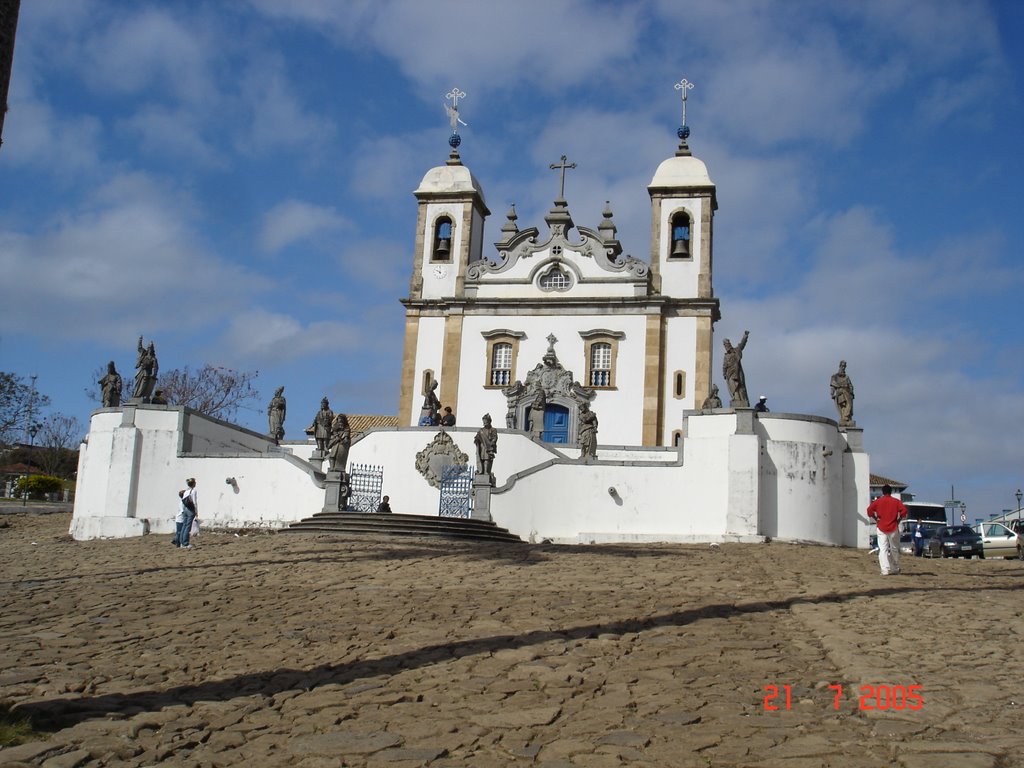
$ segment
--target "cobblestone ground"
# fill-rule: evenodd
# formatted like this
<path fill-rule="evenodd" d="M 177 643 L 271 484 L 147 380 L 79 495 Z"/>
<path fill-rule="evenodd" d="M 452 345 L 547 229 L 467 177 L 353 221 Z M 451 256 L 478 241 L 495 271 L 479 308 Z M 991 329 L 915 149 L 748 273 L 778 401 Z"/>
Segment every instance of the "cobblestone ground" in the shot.
<path fill-rule="evenodd" d="M 0 628 L 0 700 L 53 731 L 46 740 L 0 750 L 0 765 L 87 766 L 506 766 L 677 766 L 982 768 L 1024 765 L 1022 562 L 1001 560 L 945 561 L 905 559 L 905 576 L 880 577 L 875 559 L 863 552 L 791 544 L 700 546 L 498 546 L 419 539 L 375 539 L 203 533 L 191 552 L 171 548 L 168 536 L 74 543 L 67 535 L 69 515 L 4 515 Z M 920 702 L 906 693 L 919 684 Z"/>

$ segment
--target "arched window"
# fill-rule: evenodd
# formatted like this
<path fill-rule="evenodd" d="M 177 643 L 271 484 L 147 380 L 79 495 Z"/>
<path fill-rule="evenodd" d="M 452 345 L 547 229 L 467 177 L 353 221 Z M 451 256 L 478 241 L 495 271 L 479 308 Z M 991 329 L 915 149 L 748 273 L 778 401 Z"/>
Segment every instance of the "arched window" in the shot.
<path fill-rule="evenodd" d="M 671 223 L 671 242 L 669 254 L 669 258 L 676 259 L 691 259 L 691 223 L 689 215 L 683 211 L 679 211 L 672 216 Z"/>
<path fill-rule="evenodd" d="M 538 281 L 538 285 L 542 291 L 567 291 L 572 285 L 572 277 L 558 265 L 556 263 L 546 272 L 541 275 Z"/>
<path fill-rule="evenodd" d="M 436 220 L 431 260 L 446 262 L 451 261 L 452 233 L 453 228 L 451 219 L 445 215 Z"/>
<path fill-rule="evenodd" d="M 673 378 L 673 395 L 675 399 L 682 399 L 685 397 L 686 383 L 686 375 L 685 371 L 675 371 Z"/>

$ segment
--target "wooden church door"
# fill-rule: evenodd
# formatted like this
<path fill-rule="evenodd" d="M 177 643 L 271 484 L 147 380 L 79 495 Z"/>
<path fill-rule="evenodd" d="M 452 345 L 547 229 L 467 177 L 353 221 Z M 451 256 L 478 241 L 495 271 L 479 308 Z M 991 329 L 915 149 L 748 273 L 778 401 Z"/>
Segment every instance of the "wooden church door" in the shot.
<path fill-rule="evenodd" d="M 549 403 L 544 411 L 544 425 L 543 440 L 550 443 L 567 444 L 569 436 L 569 411 L 565 406 Z"/>

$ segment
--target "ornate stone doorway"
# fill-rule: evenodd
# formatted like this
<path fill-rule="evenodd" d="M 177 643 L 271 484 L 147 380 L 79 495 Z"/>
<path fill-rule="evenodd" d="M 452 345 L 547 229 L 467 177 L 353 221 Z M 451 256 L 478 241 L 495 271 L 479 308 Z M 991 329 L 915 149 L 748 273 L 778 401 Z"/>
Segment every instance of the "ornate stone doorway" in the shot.
<path fill-rule="evenodd" d="M 527 374 L 525 384 L 519 381 L 504 390 L 508 406 L 507 427 L 532 431 L 532 414 L 534 403 L 539 402 L 544 409 L 542 433 L 538 437 L 546 442 L 562 444 L 575 444 L 577 437 L 579 408 L 582 403 L 592 401 L 596 393 L 575 381 L 573 372 L 565 369 L 558 360 L 553 346 L 557 340 L 553 335 L 548 335 L 549 348 L 539 364 Z M 537 398 L 539 393 L 543 394 L 543 398 Z"/>

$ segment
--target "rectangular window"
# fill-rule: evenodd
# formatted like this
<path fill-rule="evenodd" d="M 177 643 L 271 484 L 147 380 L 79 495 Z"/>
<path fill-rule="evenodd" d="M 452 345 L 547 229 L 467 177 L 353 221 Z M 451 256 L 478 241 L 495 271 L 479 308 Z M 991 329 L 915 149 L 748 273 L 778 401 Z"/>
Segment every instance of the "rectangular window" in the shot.
<path fill-rule="evenodd" d="M 511 382 L 512 356 L 512 343 L 500 342 L 493 345 L 492 354 L 490 380 L 491 386 L 508 386 Z"/>
<path fill-rule="evenodd" d="M 612 349 L 611 344 L 603 342 L 593 343 L 590 352 L 590 387 L 611 387 L 611 373 Z"/>

